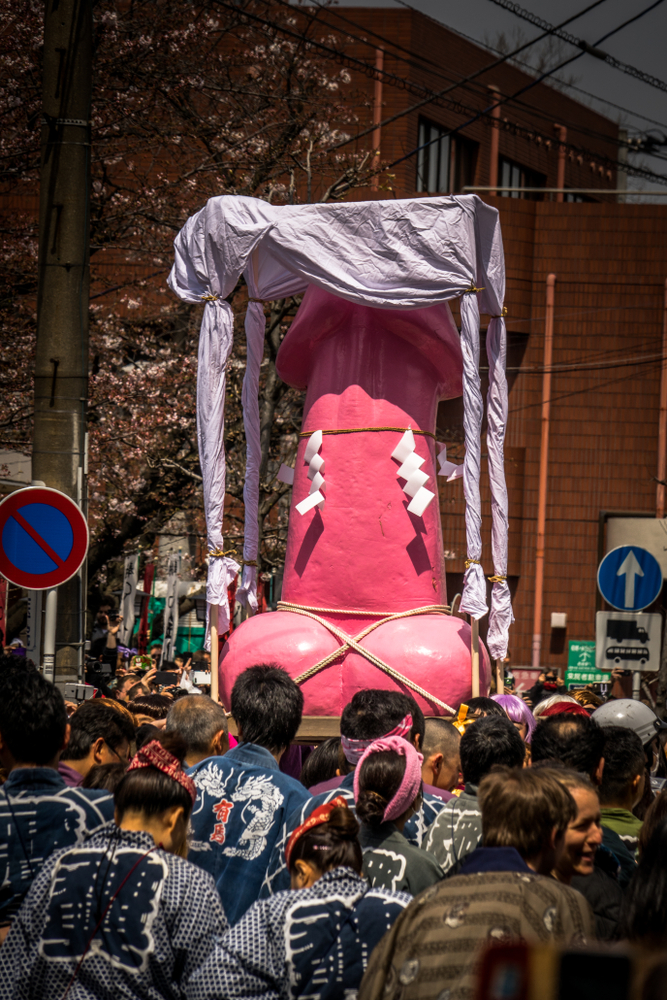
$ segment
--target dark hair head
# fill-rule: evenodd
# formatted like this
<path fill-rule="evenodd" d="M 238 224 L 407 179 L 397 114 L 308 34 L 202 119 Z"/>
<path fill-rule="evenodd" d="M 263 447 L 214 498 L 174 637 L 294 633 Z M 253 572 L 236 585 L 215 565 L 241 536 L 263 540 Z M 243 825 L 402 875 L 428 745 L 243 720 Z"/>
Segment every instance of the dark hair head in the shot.
<path fill-rule="evenodd" d="M 662 820 L 655 827 L 643 850 L 640 861 L 626 890 L 621 909 L 620 936 L 634 943 L 641 943 L 649 947 L 663 949 L 667 946 L 667 866 L 664 861 L 667 854 L 667 820 Z"/>
<path fill-rule="evenodd" d="M 304 787 L 309 788 L 336 777 L 339 770 L 347 774 L 347 766 L 344 770 L 341 766 L 341 737 L 333 737 L 322 742 L 309 754 L 302 768 L 299 780 Z"/>
<path fill-rule="evenodd" d="M 146 697 L 151 695 L 152 693 L 149 687 L 142 682 L 139 682 L 130 687 L 127 692 L 127 696 L 130 701 L 132 701 L 140 697 Z"/>
<path fill-rule="evenodd" d="M 576 805 L 569 791 L 553 772 L 543 769 L 533 772 L 532 768 L 505 768 L 495 768 L 484 777 L 479 786 L 478 799 L 482 815 L 483 844 L 487 847 L 514 847 L 525 860 L 534 858 L 549 845 L 554 828 L 562 835 L 577 813 Z"/>
<path fill-rule="evenodd" d="M 437 753 L 442 753 L 446 760 L 458 756 L 461 735 L 452 723 L 442 718 L 426 718 L 425 723 L 425 733 L 422 748 L 422 752 L 425 758 Z"/>
<path fill-rule="evenodd" d="M 600 799 L 603 805 L 614 804 L 625 798 L 635 778 L 646 771 L 646 760 L 643 746 L 640 737 L 631 729 L 618 726 L 605 726 L 602 731 L 604 738 L 604 747 L 603 751 L 604 765 L 600 789 Z"/>
<path fill-rule="evenodd" d="M 224 708 L 205 695 L 195 694 L 184 697 L 172 704 L 167 715 L 166 732 L 178 732 L 185 742 L 188 753 L 205 754 L 209 752 L 213 740 L 220 731 L 228 732 L 227 718 Z"/>
<path fill-rule="evenodd" d="M 406 715 L 412 715 L 413 725 L 408 738 L 414 746 L 417 735 L 421 746 L 424 738 L 425 722 L 423 712 L 412 697 L 400 692 L 381 689 L 362 689 L 355 694 L 350 702 L 344 707 L 340 724 L 341 734 L 349 739 L 370 740 L 378 739 L 386 735 L 399 724 Z"/>
<path fill-rule="evenodd" d="M 571 715 L 567 714 L 540 719 L 532 737 L 531 754 L 533 762 L 548 759 L 560 760 L 575 771 L 581 772 L 593 778 L 603 755 L 604 745 L 604 731 L 596 722 L 582 715 Z"/>
<path fill-rule="evenodd" d="M 118 785 L 114 795 L 115 808 L 120 821 L 126 812 L 135 812 L 148 816 L 157 815 L 172 807 L 183 806 L 185 818 L 189 817 L 193 805 L 191 795 L 180 783 L 154 767 L 143 767 L 127 772 Z M 186 750 L 183 740 L 175 733 L 160 735 L 159 741 L 165 749 L 183 763 Z"/>
<path fill-rule="evenodd" d="M 246 669 L 236 678 L 231 695 L 231 713 L 236 722 L 244 742 L 256 744 L 274 752 L 284 750 L 293 740 L 301 723 L 303 707 L 303 693 L 286 671 L 276 665 L 258 665 Z"/>
<path fill-rule="evenodd" d="M 495 763 L 509 768 L 522 766 L 525 755 L 525 746 L 518 732 L 501 709 L 501 716 L 493 715 L 481 718 L 466 728 L 460 742 L 461 771 L 465 782 L 478 785 L 484 775 L 488 773 Z"/>
<path fill-rule="evenodd" d="M 400 787 L 406 768 L 406 758 L 395 751 L 381 751 L 370 755 L 361 764 L 359 774 L 359 792 L 356 804 L 357 817 L 365 826 L 378 827 L 383 823 L 384 812 Z"/>
<path fill-rule="evenodd" d="M 361 875 L 362 865 L 362 852 L 358 839 L 359 825 L 351 809 L 341 806 L 332 810 L 330 818 L 327 822 L 314 827 L 297 840 L 291 852 L 289 866 L 291 871 L 296 870 L 296 860 L 302 860 L 314 865 L 319 870 L 325 872 L 338 867 L 348 867 Z"/>
<path fill-rule="evenodd" d="M 164 733 L 164 730 L 161 730 L 149 723 L 143 723 L 136 729 L 135 736 L 135 743 L 137 752 L 145 745 L 155 739 L 159 740 Z"/>
<path fill-rule="evenodd" d="M 468 717 L 478 715 L 483 716 L 501 716 L 505 715 L 504 710 L 492 698 L 481 696 L 469 699 L 464 703 L 468 705 Z"/>
<path fill-rule="evenodd" d="M 655 829 L 661 824 L 663 820 L 667 820 L 667 787 L 664 787 L 655 798 L 648 809 L 639 834 L 638 841 L 638 848 L 640 857 L 643 856 L 647 844 Z"/>
<path fill-rule="evenodd" d="M 80 705 L 70 718 L 71 730 L 69 742 L 62 756 L 66 760 L 81 760 L 87 757 L 90 752 L 91 746 L 97 739 L 102 738 L 108 747 L 114 752 L 125 741 L 132 743 L 135 735 L 134 728 L 124 715 L 107 706 L 104 700 L 89 700 Z"/>
<path fill-rule="evenodd" d="M 5 666 L 0 675 L 2 682 L 2 695 L 0 699 L 0 732 L 3 742 L 17 763 L 31 764 L 42 766 L 52 762 L 62 748 L 65 738 L 68 717 L 62 694 L 33 667 L 27 666 L 24 658 L 6 657 L 15 663 Z"/>
<path fill-rule="evenodd" d="M 157 720 L 166 719 L 169 712 L 173 704 L 172 700 L 165 696 L 157 694 L 151 694 L 136 698 L 129 703 L 130 710 L 136 714 L 146 715 L 153 719 Z"/>
<path fill-rule="evenodd" d="M 94 765 L 84 777 L 81 787 L 89 789 L 99 789 L 108 791 L 114 793 L 120 782 L 123 778 L 128 766 L 118 761 L 117 763 Z"/>

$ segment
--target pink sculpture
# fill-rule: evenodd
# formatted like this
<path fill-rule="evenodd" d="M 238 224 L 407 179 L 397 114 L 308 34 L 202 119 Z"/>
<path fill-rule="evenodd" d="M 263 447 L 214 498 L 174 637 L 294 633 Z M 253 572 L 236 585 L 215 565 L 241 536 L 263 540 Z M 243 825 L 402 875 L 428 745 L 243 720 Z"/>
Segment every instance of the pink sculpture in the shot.
<path fill-rule="evenodd" d="M 461 396 L 462 361 L 459 337 L 447 304 L 409 311 L 377 309 L 354 304 L 311 285 L 278 354 L 277 371 L 287 384 L 307 389 L 302 434 L 296 458 L 282 595 L 282 602 L 312 609 L 319 620 L 287 609 L 255 616 L 236 629 L 222 649 L 220 661 L 220 694 L 228 706 L 234 680 L 248 665 L 277 662 L 296 679 L 342 646 L 343 635 L 353 637 L 390 615 L 448 603 L 437 485 L 435 430 L 438 400 Z M 405 684 L 352 648 L 301 682 L 307 715 L 336 716 L 360 687 L 398 688 L 414 695 L 426 715 L 437 715 L 471 696 L 471 629 L 463 620 L 437 612 L 383 622 L 359 643 L 418 689 Z M 423 486 L 437 495 L 420 516 L 408 511 L 410 499 L 403 490 L 405 479 L 396 477 L 401 462 L 391 457 L 407 428 L 413 430 L 416 453 L 425 460 L 420 469 L 429 477 Z M 311 484 L 304 456 L 311 433 L 323 430 L 321 447 L 324 505 L 300 515 L 295 506 L 308 497 Z M 480 692 L 488 691 L 490 676 L 489 656 L 480 644 Z M 333 634 L 322 621 L 330 623 L 340 634 Z"/>

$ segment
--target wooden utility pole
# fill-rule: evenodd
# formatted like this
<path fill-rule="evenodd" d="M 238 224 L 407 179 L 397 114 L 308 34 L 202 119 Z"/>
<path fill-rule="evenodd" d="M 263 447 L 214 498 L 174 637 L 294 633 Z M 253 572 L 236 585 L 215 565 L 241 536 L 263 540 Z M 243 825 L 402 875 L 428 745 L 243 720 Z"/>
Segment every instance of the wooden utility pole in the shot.
<path fill-rule="evenodd" d="M 46 0 L 44 28 L 43 110 L 40 187 L 39 271 L 32 478 L 65 493 L 86 509 L 86 427 L 88 355 L 90 121 L 92 69 L 92 0 Z M 78 575 L 58 589 L 56 679 L 64 679 L 76 675 L 83 653 L 85 594 L 85 575 Z"/>

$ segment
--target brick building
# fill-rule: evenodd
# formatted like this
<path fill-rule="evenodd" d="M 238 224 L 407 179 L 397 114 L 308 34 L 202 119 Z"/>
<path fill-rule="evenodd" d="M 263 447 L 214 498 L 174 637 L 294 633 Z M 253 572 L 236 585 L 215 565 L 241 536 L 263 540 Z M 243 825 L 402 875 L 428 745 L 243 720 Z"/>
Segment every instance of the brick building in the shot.
<path fill-rule="evenodd" d="M 489 105 L 493 94 L 513 95 L 533 79 L 515 67 L 505 64 L 382 127 L 379 144 L 382 163 L 393 163 L 430 141 L 428 148 L 397 163 L 370 197 L 413 197 L 420 194 L 458 192 L 469 186 L 597 188 L 598 194 L 482 196 L 500 209 L 507 268 L 509 418 L 506 459 L 510 506 L 509 576 L 516 619 L 509 641 L 513 666 L 531 665 L 535 579 L 537 498 L 539 477 L 546 276 L 556 274 L 550 437 L 547 494 L 541 663 L 565 668 L 568 639 L 595 638 L 596 570 L 604 543 L 605 513 L 611 511 L 655 515 L 659 403 L 667 250 L 667 207 L 628 205 L 602 191 L 625 186 L 615 167 L 619 157 L 618 125 L 552 87 L 541 83 L 499 109 L 497 123 L 487 114 L 448 139 L 447 133 Z M 339 8 L 327 15 L 336 31 L 349 31 L 348 52 L 383 69 L 382 85 L 357 72 L 354 80 L 378 122 L 400 114 L 429 92 L 439 92 L 495 61 L 491 54 L 416 11 L 395 9 Z M 450 600 L 462 586 L 465 552 L 462 483 L 442 484 L 440 494 Z M 462 402 L 456 399 L 440 406 L 439 435 L 449 442 L 448 457 L 463 458 Z M 485 470 L 483 475 L 485 568 L 490 572 L 490 501 Z M 566 629 L 551 629 L 551 612 L 567 614 Z M 357 111 L 363 121 L 363 101 Z"/>

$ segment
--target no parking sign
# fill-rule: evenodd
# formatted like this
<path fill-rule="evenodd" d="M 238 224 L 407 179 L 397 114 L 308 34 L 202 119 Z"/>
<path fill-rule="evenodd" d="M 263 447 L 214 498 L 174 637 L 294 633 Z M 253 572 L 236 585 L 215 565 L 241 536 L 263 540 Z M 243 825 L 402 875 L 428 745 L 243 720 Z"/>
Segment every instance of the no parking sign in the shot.
<path fill-rule="evenodd" d="M 77 573 L 86 556 L 89 536 L 86 520 L 77 504 L 61 491 L 45 487 L 28 487 L 11 494 L 0 503 L 0 573 L 13 584 L 31 590 L 44 590 L 59 586 Z"/>

